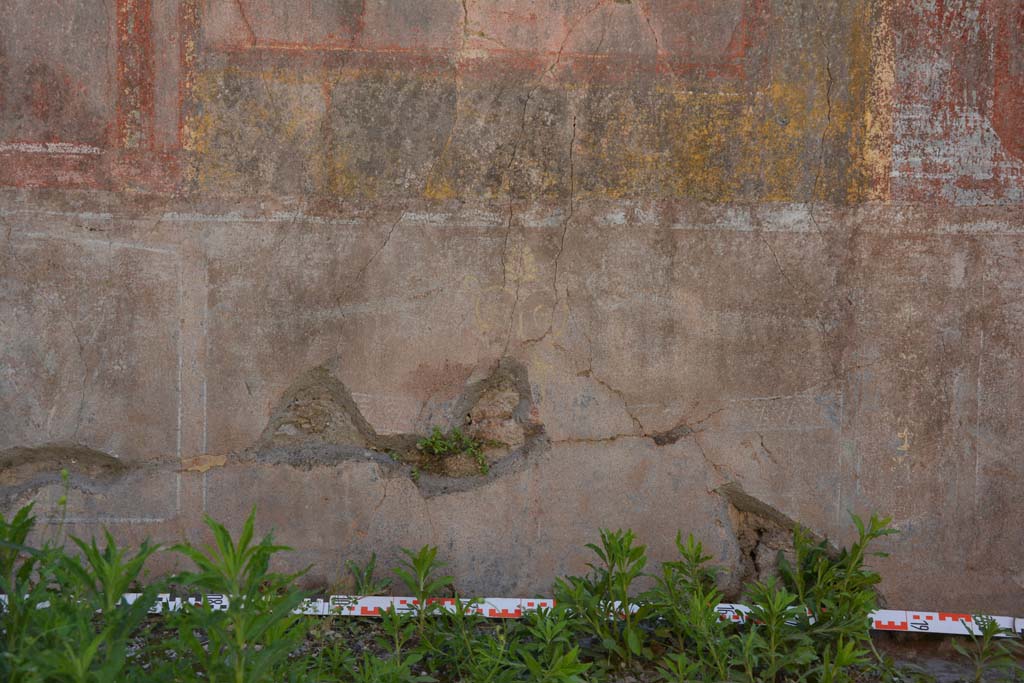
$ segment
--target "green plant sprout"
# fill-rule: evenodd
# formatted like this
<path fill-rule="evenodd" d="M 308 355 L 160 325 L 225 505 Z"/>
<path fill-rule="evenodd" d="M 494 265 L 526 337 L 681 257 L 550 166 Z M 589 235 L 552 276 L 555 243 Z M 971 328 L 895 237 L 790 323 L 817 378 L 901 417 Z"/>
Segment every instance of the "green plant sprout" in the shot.
<path fill-rule="evenodd" d="M 422 439 L 417 442 L 417 449 L 423 453 L 439 457 L 445 457 L 463 454 L 470 455 L 474 460 L 481 475 L 489 474 L 489 467 L 483 449 L 488 444 L 483 441 L 464 434 L 458 427 L 453 428 L 446 436 L 439 427 L 435 426 L 432 430 L 431 435 Z"/>

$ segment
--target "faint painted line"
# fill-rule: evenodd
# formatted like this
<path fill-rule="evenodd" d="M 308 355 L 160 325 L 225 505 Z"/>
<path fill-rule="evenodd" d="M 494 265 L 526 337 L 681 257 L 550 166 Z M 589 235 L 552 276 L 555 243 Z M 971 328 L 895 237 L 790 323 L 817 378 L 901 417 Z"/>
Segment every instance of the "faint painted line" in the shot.
<path fill-rule="evenodd" d="M 976 410 L 974 444 L 974 454 L 975 458 L 974 469 L 974 510 L 976 516 L 978 513 L 979 498 L 980 466 L 980 452 L 979 443 L 981 423 L 982 367 L 984 348 L 984 329 L 980 329 L 980 337 L 977 370 L 976 371 Z M 982 286 L 982 300 L 984 300 L 984 280 Z"/>
<path fill-rule="evenodd" d="M 114 215 L 106 212 L 78 212 L 56 211 L 33 209 L 0 209 L 0 216 L 12 216 L 21 214 L 30 215 L 73 217 L 83 220 L 107 221 L 114 219 Z"/>
<path fill-rule="evenodd" d="M 202 382 L 202 403 L 203 417 L 202 440 L 202 452 L 205 453 L 208 451 L 208 422 L 207 399 L 207 379 L 204 372 L 204 376 Z"/>
<path fill-rule="evenodd" d="M 289 223 L 299 221 L 306 223 L 316 223 L 330 225 L 356 225 L 362 222 L 356 219 L 334 218 L 327 218 L 305 214 L 300 212 L 276 212 L 268 216 L 246 216 L 239 213 L 231 212 L 224 214 L 166 212 L 161 217 L 162 222 L 213 223 L 255 223 L 259 224 L 272 223 Z"/>
<path fill-rule="evenodd" d="M 835 432 L 837 428 L 833 425 L 819 425 L 788 426 L 778 427 L 769 425 L 765 426 L 751 425 L 736 425 L 714 430 L 716 432 L 730 434 L 765 433 L 763 434 L 778 433 L 810 433 L 822 431 Z"/>
<path fill-rule="evenodd" d="M 150 523 L 162 523 L 167 521 L 168 517 L 124 517 L 108 516 L 84 517 L 68 517 L 63 519 L 63 522 L 68 523 L 106 524 L 115 523 L 141 524 Z M 62 521 L 61 518 L 47 518 L 44 523 L 51 524 L 58 524 Z"/>
<path fill-rule="evenodd" d="M 0 142 L 0 153 L 4 153 L 53 154 L 86 155 L 99 155 L 103 153 L 102 149 L 98 147 L 84 144 L 67 142 L 45 143 L 15 142 Z"/>
<path fill-rule="evenodd" d="M 836 517 L 836 523 L 838 524 L 842 522 L 843 484 L 844 479 L 843 464 L 843 451 L 844 447 L 843 438 L 843 428 L 845 405 L 845 390 L 838 391 L 839 399 L 839 418 L 837 442 L 838 442 L 837 455 L 837 466 L 836 470 L 838 475 Z"/>
<path fill-rule="evenodd" d="M 35 232 L 19 232 L 14 236 L 30 239 L 45 240 L 50 239 L 61 240 L 90 247 L 99 247 L 132 249 L 161 254 L 179 256 L 178 249 L 171 247 L 154 247 L 131 242 L 97 239 L 55 234 Z"/>
<path fill-rule="evenodd" d="M 176 453 L 180 462 L 182 454 L 182 421 L 183 403 L 182 386 L 183 364 L 183 331 L 181 322 L 184 318 L 183 312 L 184 302 L 184 276 L 182 264 L 180 258 L 177 264 L 178 286 L 178 299 L 177 316 L 179 320 L 177 335 L 177 351 L 178 355 L 177 372 L 177 414 Z"/>

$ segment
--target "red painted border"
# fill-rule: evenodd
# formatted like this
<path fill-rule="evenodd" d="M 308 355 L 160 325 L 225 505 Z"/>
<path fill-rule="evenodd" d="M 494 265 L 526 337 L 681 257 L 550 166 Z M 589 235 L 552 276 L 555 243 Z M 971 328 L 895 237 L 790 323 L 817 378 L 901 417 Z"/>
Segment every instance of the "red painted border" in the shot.
<path fill-rule="evenodd" d="M 20 187 L 50 187 L 118 189 L 131 188 L 156 191 L 171 191 L 177 186 L 180 166 L 177 152 L 180 147 L 180 134 L 175 148 L 156 150 L 154 136 L 156 72 L 152 0 L 116 0 L 115 38 L 116 62 L 114 86 L 116 90 L 115 114 L 110 124 L 114 132 L 110 143 L 98 154 L 75 154 L 16 150 L 0 152 L 0 185 Z M 193 29 L 190 24 L 179 22 L 182 35 Z M 194 0 L 182 0 L 183 4 L 195 5 Z M 183 71 L 186 65 L 182 54 Z"/>

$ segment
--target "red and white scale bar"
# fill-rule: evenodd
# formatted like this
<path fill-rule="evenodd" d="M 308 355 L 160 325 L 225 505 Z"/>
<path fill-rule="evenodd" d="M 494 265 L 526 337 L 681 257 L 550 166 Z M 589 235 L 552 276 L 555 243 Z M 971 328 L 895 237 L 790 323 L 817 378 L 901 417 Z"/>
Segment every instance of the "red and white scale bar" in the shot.
<path fill-rule="evenodd" d="M 872 630 L 950 634 L 955 635 L 980 634 L 973 615 L 964 613 L 891 610 L 879 610 L 871 614 Z M 1024 635 L 1024 619 L 1005 616 L 993 616 L 991 617 L 1001 628 L 1010 630 L 1020 635 Z"/>
<path fill-rule="evenodd" d="M 975 616 L 965 613 L 894 610 L 882 609 L 870 614 L 870 629 L 877 631 L 893 631 L 958 635 L 979 634 Z M 379 617 L 392 606 L 399 615 L 415 613 L 420 603 L 413 597 L 404 597 L 331 595 L 327 598 L 309 598 L 294 613 L 315 616 Z M 545 598 L 478 598 L 474 599 L 459 599 L 468 613 L 495 619 L 517 619 L 530 612 L 554 607 L 556 601 Z M 199 606 L 204 602 L 203 596 L 176 597 L 169 594 L 159 594 L 148 612 L 156 614 L 181 610 L 184 604 Z M 751 611 L 749 607 L 735 603 L 720 603 L 716 607 L 720 620 L 746 624 Z M 1024 619 L 1005 616 L 991 616 L 1001 627 L 1024 637 Z M 207 594 L 204 601 L 212 610 L 226 610 L 228 605 L 227 595 Z M 456 598 L 436 598 L 428 600 L 428 605 L 447 611 L 455 611 Z M 122 599 L 127 603 L 133 603 L 142 595 L 138 593 L 125 593 Z M 7 596 L 0 594 L 0 610 L 7 604 Z M 38 607 L 45 608 L 49 603 L 40 603 Z"/>

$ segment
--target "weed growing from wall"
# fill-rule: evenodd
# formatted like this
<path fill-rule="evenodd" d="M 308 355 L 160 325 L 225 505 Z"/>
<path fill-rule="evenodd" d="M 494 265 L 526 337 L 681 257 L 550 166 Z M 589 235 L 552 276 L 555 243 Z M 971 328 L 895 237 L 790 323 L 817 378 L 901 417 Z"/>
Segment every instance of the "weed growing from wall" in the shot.
<path fill-rule="evenodd" d="M 439 458 L 444 458 L 464 454 L 470 456 L 476 464 L 480 474 L 485 475 L 490 471 L 483 449 L 490 444 L 465 434 L 458 428 L 452 429 L 447 435 L 442 432 L 440 428 L 435 426 L 429 436 L 417 441 L 417 449 L 422 453 Z"/>

